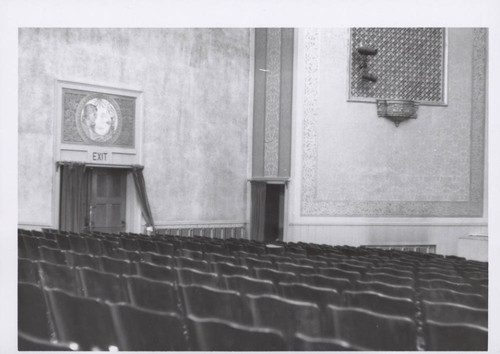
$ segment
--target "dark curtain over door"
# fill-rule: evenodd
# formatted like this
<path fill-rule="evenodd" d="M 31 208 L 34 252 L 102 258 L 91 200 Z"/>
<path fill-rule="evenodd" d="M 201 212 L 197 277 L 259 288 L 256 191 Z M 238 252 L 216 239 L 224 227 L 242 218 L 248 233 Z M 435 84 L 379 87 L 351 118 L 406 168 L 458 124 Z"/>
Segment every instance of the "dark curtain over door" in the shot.
<path fill-rule="evenodd" d="M 132 166 L 132 172 L 136 189 L 139 199 L 143 216 L 145 220 L 148 227 L 150 226 L 154 229 L 154 223 L 149 202 L 146 190 L 145 182 L 143 174 L 143 166 Z"/>
<path fill-rule="evenodd" d="M 266 183 L 253 181 L 251 184 L 252 204 L 251 215 L 251 240 L 264 241 L 265 219 L 266 193 Z"/>
<path fill-rule="evenodd" d="M 60 229 L 64 231 L 81 232 L 85 226 L 85 217 L 88 207 L 89 179 L 89 173 L 84 163 L 71 162 L 58 163 L 61 168 L 61 192 L 60 215 Z"/>

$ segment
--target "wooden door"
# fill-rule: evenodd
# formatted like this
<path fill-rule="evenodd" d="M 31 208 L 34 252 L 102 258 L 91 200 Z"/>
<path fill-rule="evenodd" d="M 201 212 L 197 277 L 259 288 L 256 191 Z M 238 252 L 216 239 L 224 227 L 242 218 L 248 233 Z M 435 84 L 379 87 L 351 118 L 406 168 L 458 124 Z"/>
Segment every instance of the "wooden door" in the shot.
<path fill-rule="evenodd" d="M 93 168 L 91 179 L 90 204 L 89 211 L 90 230 L 112 233 L 124 232 L 126 228 L 126 171 L 118 169 Z"/>

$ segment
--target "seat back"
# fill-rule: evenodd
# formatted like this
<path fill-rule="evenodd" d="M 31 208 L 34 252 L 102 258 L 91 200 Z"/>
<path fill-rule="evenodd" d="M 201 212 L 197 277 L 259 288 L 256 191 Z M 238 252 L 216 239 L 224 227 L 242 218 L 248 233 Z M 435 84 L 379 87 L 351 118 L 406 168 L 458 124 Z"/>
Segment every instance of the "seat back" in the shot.
<path fill-rule="evenodd" d="M 73 267 L 86 267 L 98 270 L 100 269 L 100 261 L 98 256 L 96 256 L 85 254 L 78 253 L 71 251 L 65 251 L 68 266 Z"/>
<path fill-rule="evenodd" d="M 70 236 L 72 235 L 68 236 L 70 247 L 71 250 L 78 253 L 82 253 L 84 254 L 89 253 L 89 252 L 86 240 L 84 237 L 76 236 Z"/>
<path fill-rule="evenodd" d="M 298 332 L 315 336 L 322 335 L 321 314 L 319 307 L 312 303 L 287 299 L 274 295 L 246 295 L 252 312 L 253 324 L 256 326 L 262 326 L 276 329 L 282 332 L 289 343 L 292 340 L 294 333 Z"/>
<path fill-rule="evenodd" d="M 296 351 L 355 351 L 360 349 L 345 341 L 336 339 L 321 337 L 313 337 L 307 336 L 301 333 L 296 333 L 293 340 L 293 350 Z"/>
<path fill-rule="evenodd" d="M 49 340 L 36 337 L 28 334 L 18 330 L 18 351 L 48 351 L 52 352 L 57 351 L 71 351 L 80 349 L 76 343 L 55 343 Z"/>
<path fill-rule="evenodd" d="M 346 308 L 329 305 L 327 311 L 332 332 L 335 339 L 343 340 L 365 350 L 388 350 L 409 351 L 416 350 L 417 336 L 416 326 L 415 322 L 406 317 L 398 316 L 384 315 L 358 308 Z"/>
<path fill-rule="evenodd" d="M 49 300 L 51 311 L 51 317 L 55 327 L 56 338 L 60 341 L 67 342 L 76 342 L 79 346 L 81 350 L 109 350 L 110 347 L 117 347 L 117 341 L 110 310 L 108 306 L 103 302 L 97 299 L 88 298 L 72 295 L 66 292 L 60 290 L 44 288 Z"/>
<path fill-rule="evenodd" d="M 62 265 L 53 264 L 43 261 L 39 261 L 38 266 L 41 284 L 46 287 L 54 288 L 64 290 L 73 294 L 78 295 L 83 294 L 83 289 L 76 272 L 75 268 Z"/>
<path fill-rule="evenodd" d="M 426 350 L 431 351 L 484 351 L 488 350 L 488 331 L 485 327 L 462 323 L 451 323 L 453 324 L 443 323 L 429 320 L 424 323 L 424 329 L 426 346 Z"/>
<path fill-rule="evenodd" d="M 203 319 L 189 314 L 188 319 L 188 327 L 192 345 L 191 350 L 200 351 L 283 351 L 288 349 L 282 334 L 274 329 L 258 327 L 258 328 L 220 319 Z"/>
<path fill-rule="evenodd" d="M 135 273 L 136 269 L 134 264 L 127 260 L 122 260 L 104 256 L 99 257 L 101 269 L 104 273 L 105 272 L 116 274 L 128 274 L 130 275 Z"/>
<path fill-rule="evenodd" d="M 415 282 L 412 277 L 404 277 L 396 276 L 384 273 L 373 273 L 369 272 L 364 275 L 363 280 L 368 281 L 377 281 L 399 286 L 405 286 L 414 287 Z"/>
<path fill-rule="evenodd" d="M 158 253 L 150 252 L 142 252 L 141 255 L 141 260 L 144 261 L 160 266 L 176 267 L 175 266 L 175 258 L 171 256 L 167 255 L 163 255 Z"/>
<path fill-rule="evenodd" d="M 341 292 L 352 288 L 352 284 L 348 279 L 342 278 L 338 278 L 330 277 L 322 275 L 302 275 L 301 280 L 305 283 L 309 285 L 333 289 L 340 293 Z"/>
<path fill-rule="evenodd" d="M 23 282 L 35 284 L 39 284 L 40 280 L 39 276 L 37 263 L 28 259 L 18 258 L 18 281 Z"/>
<path fill-rule="evenodd" d="M 244 265 L 250 268 L 250 269 L 259 268 L 266 268 L 270 269 L 274 268 L 274 266 L 271 261 L 267 260 L 265 260 L 249 257 L 243 257 L 241 258 L 240 258 L 242 265 Z"/>
<path fill-rule="evenodd" d="M 471 307 L 483 309 L 488 309 L 488 303 L 487 299 L 482 296 L 477 294 L 463 293 L 452 290 L 444 289 L 432 289 L 420 288 L 421 299 L 433 302 L 444 302 L 468 306 Z"/>
<path fill-rule="evenodd" d="M 251 315 L 248 306 L 243 300 L 238 292 L 217 289 L 199 285 L 180 285 L 179 287 L 181 292 L 184 306 L 187 315 L 192 315 L 203 318 L 218 318 L 244 324 L 251 324 Z"/>
<path fill-rule="evenodd" d="M 98 271 L 88 268 L 76 267 L 83 288 L 83 292 L 85 296 L 116 302 L 128 302 L 128 295 L 126 285 L 121 276 L 116 274 Z"/>
<path fill-rule="evenodd" d="M 56 264 L 66 265 L 66 257 L 64 252 L 58 249 L 45 246 L 40 246 L 39 248 L 40 260 L 43 260 L 51 263 Z"/>
<path fill-rule="evenodd" d="M 335 267 L 320 267 L 318 268 L 319 274 L 330 277 L 347 279 L 353 282 L 361 278 L 361 273 L 360 273 L 356 271 L 349 271 L 345 270 Z"/>
<path fill-rule="evenodd" d="M 451 282 L 444 280 L 439 280 L 436 279 L 432 280 L 421 280 L 419 285 L 423 288 L 434 289 L 445 289 L 452 290 L 464 293 L 473 293 L 474 291 L 473 286 L 467 283 L 459 283 Z"/>
<path fill-rule="evenodd" d="M 174 268 L 167 267 L 161 266 L 146 262 L 136 262 L 136 274 L 148 278 L 155 280 L 173 282 L 177 282 L 177 274 Z"/>
<path fill-rule="evenodd" d="M 408 317 L 414 320 L 417 310 L 415 304 L 410 298 L 392 297 L 380 293 L 369 291 L 345 291 L 343 294 L 345 304 L 350 307 L 357 307 L 384 314 L 394 315 Z"/>
<path fill-rule="evenodd" d="M 367 282 L 363 281 L 357 281 L 355 285 L 356 290 L 361 291 L 372 291 L 384 294 L 389 296 L 407 298 L 414 299 L 415 295 L 415 291 L 412 287 L 406 286 L 399 286 L 382 282 L 376 281 L 371 281 Z"/>
<path fill-rule="evenodd" d="M 257 278 L 259 279 L 272 281 L 274 284 L 278 284 L 280 282 L 293 282 L 297 280 L 297 276 L 293 273 L 289 272 L 282 272 L 277 270 L 265 268 L 254 268 L 253 270 Z"/>
<path fill-rule="evenodd" d="M 294 264 L 296 263 L 282 262 L 276 262 L 276 265 L 279 271 L 285 272 L 289 272 L 297 275 L 304 274 L 316 274 L 317 272 L 315 268 L 311 266 L 302 265 Z"/>
<path fill-rule="evenodd" d="M 126 275 L 122 277 L 126 280 L 129 298 L 131 303 L 136 306 L 153 310 L 171 312 L 181 312 L 180 301 L 175 284 L 168 282 L 149 279 L 134 275 L 128 276 Z"/>
<path fill-rule="evenodd" d="M 215 288 L 219 288 L 219 278 L 217 273 L 212 273 L 200 271 L 195 269 L 181 268 L 177 268 L 177 276 L 180 284 L 185 285 L 204 285 Z"/>
<path fill-rule="evenodd" d="M 261 280 L 254 278 L 246 276 L 232 275 L 223 275 L 222 278 L 225 285 L 228 290 L 236 291 L 242 294 L 253 294 L 257 295 L 268 294 L 275 294 L 276 290 L 275 286 L 273 282 L 269 280 Z"/>
<path fill-rule="evenodd" d="M 327 304 L 342 305 L 342 300 L 340 294 L 336 290 L 328 288 L 318 287 L 300 283 L 282 283 L 279 283 L 280 294 L 285 298 L 317 304 L 321 309 L 326 309 Z"/>
<path fill-rule="evenodd" d="M 53 330 L 50 320 L 47 314 L 48 310 L 43 290 L 38 285 L 27 283 L 18 282 L 18 330 L 32 336 L 47 340 L 51 338 Z"/>
<path fill-rule="evenodd" d="M 126 304 L 110 304 L 114 325 L 117 334 L 118 346 L 121 351 L 184 351 L 188 349 L 188 344 L 183 325 L 180 315 L 174 312 L 169 312 L 155 311 L 137 307 Z"/>
<path fill-rule="evenodd" d="M 213 268 L 215 272 L 216 272 L 220 275 L 241 275 L 246 276 L 250 275 L 250 271 L 248 267 L 244 266 L 241 266 L 229 263 L 221 262 L 214 262 L 216 263 L 212 263 Z"/>
<path fill-rule="evenodd" d="M 477 325 L 488 329 L 488 310 L 486 309 L 475 308 L 463 305 L 448 303 L 431 302 L 423 299 L 422 304 L 423 313 L 426 320 L 428 320 L 445 323 L 465 323 Z"/>
<path fill-rule="evenodd" d="M 210 265 L 207 261 L 194 259 L 185 257 L 176 257 L 175 260 L 177 267 L 195 269 L 204 272 L 210 272 Z"/>
<path fill-rule="evenodd" d="M 231 264 L 238 265 L 239 263 L 238 259 L 235 257 L 223 254 L 217 253 L 206 253 L 206 256 L 207 260 L 213 263 L 218 262 L 223 262 Z"/>

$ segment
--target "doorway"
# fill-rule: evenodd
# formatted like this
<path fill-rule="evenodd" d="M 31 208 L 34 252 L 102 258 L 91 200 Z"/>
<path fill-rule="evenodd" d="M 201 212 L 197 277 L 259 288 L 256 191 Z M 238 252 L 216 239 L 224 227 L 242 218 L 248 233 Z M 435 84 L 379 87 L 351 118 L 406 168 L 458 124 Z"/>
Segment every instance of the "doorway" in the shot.
<path fill-rule="evenodd" d="M 125 232 L 126 226 L 126 170 L 114 168 L 91 168 L 89 179 L 90 184 L 89 191 L 88 209 L 86 213 L 86 226 L 89 231 L 98 231 L 110 233 L 114 233 Z"/>
<path fill-rule="evenodd" d="M 264 181 L 252 181 L 252 200 L 251 231 L 252 239 L 265 242 L 270 242 L 278 240 L 282 241 L 284 237 L 285 195 L 285 184 L 281 183 L 267 183 Z"/>

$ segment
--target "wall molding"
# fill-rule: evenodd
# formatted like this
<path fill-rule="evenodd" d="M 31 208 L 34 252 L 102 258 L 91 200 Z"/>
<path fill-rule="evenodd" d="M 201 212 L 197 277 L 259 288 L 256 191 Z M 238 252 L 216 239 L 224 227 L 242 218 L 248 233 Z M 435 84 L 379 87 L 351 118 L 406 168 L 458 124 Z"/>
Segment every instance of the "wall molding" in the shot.
<path fill-rule="evenodd" d="M 221 221 L 217 220 L 213 221 L 197 221 L 189 220 L 187 221 L 163 221 L 155 222 L 155 227 L 159 229 L 162 228 L 211 228 L 222 227 L 226 228 L 239 227 L 246 227 L 247 222 L 243 221 Z"/>
<path fill-rule="evenodd" d="M 396 221 L 392 222 L 368 222 L 356 221 L 334 222 L 329 221 L 321 222 L 316 221 L 312 222 L 297 221 L 290 224 L 292 226 L 357 226 L 361 227 L 370 226 L 377 226 L 384 227 L 388 226 L 405 227 L 451 227 L 469 227 L 473 226 L 488 227 L 488 223 L 483 221 L 473 222 L 466 220 L 465 221 L 449 222 L 425 222 L 427 221 L 419 222 L 400 222 Z"/>

